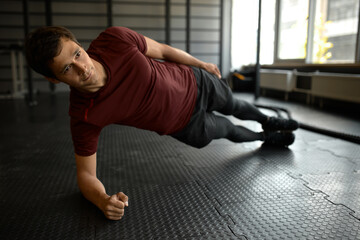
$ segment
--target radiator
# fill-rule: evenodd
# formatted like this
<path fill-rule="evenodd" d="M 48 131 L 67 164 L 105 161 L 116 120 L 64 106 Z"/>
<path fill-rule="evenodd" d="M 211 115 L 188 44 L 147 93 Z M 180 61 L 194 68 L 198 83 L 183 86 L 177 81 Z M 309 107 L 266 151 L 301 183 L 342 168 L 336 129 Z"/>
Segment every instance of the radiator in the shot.
<path fill-rule="evenodd" d="M 260 86 L 261 88 L 265 88 L 279 90 L 287 92 L 291 92 L 293 89 L 295 85 L 295 83 L 293 75 L 293 71 L 285 70 L 273 70 L 261 69 L 260 74 Z"/>
<path fill-rule="evenodd" d="M 330 98 L 334 99 L 347 101 L 360 103 L 360 75 L 346 74 L 319 73 L 312 75 L 311 84 L 311 94 L 315 96 Z"/>
<path fill-rule="evenodd" d="M 345 74 L 327 73 L 317 72 L 305 73 L 287 70 L 276 70 L 262 69 L 260 73 L 260 87 L 266 89 L 271 89 L 283 91 L 286 93 L 293 92 L 302 92 L 307 94 L 308 98 L 312 96 L 327 98 L 345 101 L 360 103 L 360 74 Z"/>

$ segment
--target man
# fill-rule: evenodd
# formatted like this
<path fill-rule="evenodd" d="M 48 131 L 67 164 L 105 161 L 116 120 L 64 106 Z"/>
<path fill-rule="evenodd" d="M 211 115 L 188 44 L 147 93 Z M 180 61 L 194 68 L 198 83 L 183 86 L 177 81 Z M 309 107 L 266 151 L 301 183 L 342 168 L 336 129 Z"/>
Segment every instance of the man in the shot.
<path fill-rule="evenodd" d="M 216 65 L 198 60 L 185 52 L 145 37 L 127 28 L 119 27 L 112 27 L 101 33 L 91 44 L 87 52 L 82 48 L 71 32 L 62 27 L 42 27 L 29 34 L 25 42 L 27 63 L 36 71 L 45 76 L 47 80 L 53 83 L 65 83 L 71 87 L 69 116 L 76 160 L 78 185 L 83 196 L 100 208 L 108 219 L 119 220 L 124 214 L 124 209 L 128 204 L 128 197 L 122 192 L 110 196 L 106 194 L 105 188 L 96 176 L 96 154 L 99 134 L 102 128 L 110 124 L 121 124 L 154 131 L 162 135 L 169 135 L 185 143 L 198 148 L 204 147 L 213 139 L 226 138 L 234 142 L 242 142 L 259 140 L 271 144 L 287 146 L 294 142 L 292 131 L 299 127 L 296 121 L 267 117 L 251 104 L 234 98 L 228 86 L 221 78 L 220 72 Z M 247 120 L 254 120 L 262 124 L 264 132 L 254 132 L 240 126 L 235 126 L 226 118 L 213 114 L 213 111 Z"/>

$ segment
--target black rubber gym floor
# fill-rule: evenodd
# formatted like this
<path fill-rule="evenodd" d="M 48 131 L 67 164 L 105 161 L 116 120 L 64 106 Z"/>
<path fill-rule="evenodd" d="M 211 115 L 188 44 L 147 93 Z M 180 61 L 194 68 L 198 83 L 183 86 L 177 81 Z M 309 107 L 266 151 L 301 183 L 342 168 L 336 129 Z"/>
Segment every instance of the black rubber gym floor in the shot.
<path fill-rule="evenodd" d="M 98 209 L 82 197 L 77 187 L 75 163 L 69 127 L 67 94 L 40 95 L 38 107 L 28 108 L 23 100 L 0 100 L 1 119 L 0 190 L 0 239 L 188 239 L 360 239 L 360 148 L 357 144 L 300 129 L 296 133 L 296 142 L 287 149 L 262 146 L 260 142 L 237 144 L 224 140 L 217 140 L 200 150 L 185 145 L 167 136 L 161 136 L 151 132 L 123 126 L 109 126 L 102 131 L 98 153 L 98 176 L 104 184 L 109 195 L 123 190 L 129 197 L 129 205 L 120 221 L 108 221 Z M 302 105 L 261 98 L 259 103 L 284 107 L 292 111 L 293 117 L 301 122 L 359 135 L 360 125 L 358 120 L 324 112 Z M 260 130 L 260 124 L 230 119 L 254 130 Z M 235 95 L 252 101 L 252 96 L 244 93 Z M 275 114 L 267 110 L 262 110 L 269 114 Z"/>

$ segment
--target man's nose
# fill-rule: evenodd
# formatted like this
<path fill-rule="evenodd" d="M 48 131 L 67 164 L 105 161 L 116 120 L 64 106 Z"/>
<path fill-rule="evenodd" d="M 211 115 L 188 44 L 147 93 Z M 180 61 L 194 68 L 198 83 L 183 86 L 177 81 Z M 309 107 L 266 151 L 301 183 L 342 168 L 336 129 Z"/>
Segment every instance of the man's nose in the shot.
<path fill-rule="evenodd" d="M 77 63 L 76 66 L 78 70 L 78 73 L 81 75 L 85 74 L 87 71 L 87 67 L 86 65 L 81 63 Z"/>

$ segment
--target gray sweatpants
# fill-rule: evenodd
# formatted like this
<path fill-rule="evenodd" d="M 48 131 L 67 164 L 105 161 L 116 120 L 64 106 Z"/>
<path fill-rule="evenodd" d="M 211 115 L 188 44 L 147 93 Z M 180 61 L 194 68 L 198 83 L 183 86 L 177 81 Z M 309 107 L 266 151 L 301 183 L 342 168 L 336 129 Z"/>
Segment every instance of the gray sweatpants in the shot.
<path fill-rule="evenodd" d="M 225 115 L 232 115 L 241 120 L 253 120 L 262 123 L 266 121 L 267 116 L 260 112 L 254 105 L 242 100 L 233 98 L 232 92 L 227 83 L 223 80 L 218 79 L 216 76 L 209 73 L 202 69 L 193 67 L 194 74 L 197 82 L 198 92 L 196 103 L 193 114 L 188 124 L 180 131 L 172 135 L 170 135 L 178 140 L 194 147 L 201 148 L 210 143 L 213 139 L 226 138 L 234 142 L 243 142 L 259 140 L 264 140 L 261 132 L 257 133 L 241 126 L 237 126 L 230 122 L 227 118 L 214 114 L 213 111 L 216 111 Z"/>

